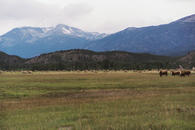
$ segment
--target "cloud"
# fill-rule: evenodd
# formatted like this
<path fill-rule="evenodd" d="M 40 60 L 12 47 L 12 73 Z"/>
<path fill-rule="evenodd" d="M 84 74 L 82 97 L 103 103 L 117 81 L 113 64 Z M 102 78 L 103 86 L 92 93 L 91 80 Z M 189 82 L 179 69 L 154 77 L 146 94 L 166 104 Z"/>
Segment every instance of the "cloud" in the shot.
<path fill-rule="evenodd" d="M 76 19 L 87 15 L 93 11 L 93 8 L 86 3 L 77 3 L 75 4 L 70 4 L 64 7 L 63 11 L 63 15 L 69 18 Z"/>
<path fill-rule="evenodd" d="M 14 20 L 31 19 L 32 19 L 43 16 L 50 14 L 51 16 L 52 12 L 53 11 L 49 11 L 53 8 L 44 5 L 44 4 L 39 3 L 35 1 L 25 0 L 19 0 L 21 1 L 15 0 L 2 0 L 4 1 L 0 1 L 1 8 L 0 9 L 0 15 L 1 19 L 7 20 L 5 19 Z"/>
<path fill-rule="evenodd" d="M 67 5 L 49 4 L 39 2 L 34 0 L 35 1 L 29 0 L 1 0 L 0 3 L 1 6 L 0 11 L 0 20 L 1 18 L 0 24 L 7 23 L 7 24 L 3 26 L 7 26 L 8 27 L 16 25 L 20 26 L 21 25 L 17 23 L 21 23 L 25 24 L 23 26 L 31 25 L 34 26 L 38 26 L 42 25 L 43 26 L 47 26 L 54 25 L 59 23 L 70 24 L 75 22 L 75 20 L 78 20 L 83 18 L 94 10 L 93 9 L 90 5 L 81 2 L 79 3 L 69 4 Z"/>
<path fill-rule="evenodd" d="M 144 0 L 97 0 L 54 0 L 56 1 L 48 0 L 0 0 L 0 6 L 1 4 L 0 13 L 0 34 L 4 33 L 15 27 L 26 26 L 53 26 L 57 24 L 65 24 L 76 27 L 80 28 L 87 31 L 96 31 L 110 33 L 114 32 L 119 31 L 127 27 L 137 27 L 155 25 L 168 23 L 188 15 L 195 13 L 195 0 Z"/>
<path fill-rule="evenodd" d="M 85 3 L 81 3 L 71 4 L 64 6 L 64 8 L 61 8 L 57 5 L 47 5 L 36 1 L 26 0 L 2 0 L 4 1 L 0 1 L 1 8 L 0 9 L 0 18 L 3 19 L 12 19 L 16 20 L 27 19 L 34 19 L 38 18 L 39 19 L 45 17 L 62 17 L 62 16 L 70 18 L 75 18 L 83 16 L 89 13 L 93 10 L 89 5 Z"/>
<path fill-rule="evenodd" d="M 170 0 L 168 1 L 179 2 L 195 2 L 194 0 Z"/>

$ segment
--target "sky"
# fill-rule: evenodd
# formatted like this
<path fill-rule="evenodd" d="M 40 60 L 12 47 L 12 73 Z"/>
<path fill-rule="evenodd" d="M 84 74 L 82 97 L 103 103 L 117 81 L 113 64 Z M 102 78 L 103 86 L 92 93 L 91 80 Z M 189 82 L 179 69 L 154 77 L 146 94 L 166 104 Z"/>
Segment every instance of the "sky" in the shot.
<path fill-rule="evenodd" d="M 65 24 L 74 27 L 79 28 L 85 31 L 92 32 L 109 33 L 113 33 L 124 29 L 128 27 L 139 27 L 150 26 L 155 25 L 166 24 L 186 16 L 190 15 L 195 14 L 195 0 L 0 0 L 0 36 L 7 32 L 16 27 L 32 26 L 33 27 L 47 27 L 54 26 L 58 24 Z"/>

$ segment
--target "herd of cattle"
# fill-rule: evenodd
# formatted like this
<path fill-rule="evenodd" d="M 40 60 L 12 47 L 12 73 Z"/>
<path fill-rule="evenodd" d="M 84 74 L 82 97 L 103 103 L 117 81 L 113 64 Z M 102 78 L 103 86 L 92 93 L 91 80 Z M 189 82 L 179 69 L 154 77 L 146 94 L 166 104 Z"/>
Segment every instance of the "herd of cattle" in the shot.
<path fill-rule="evenodd" d="M 172 76 L 182 76 L 180 77 L 190 76 L 191 72 L 192 71 L 186 70 L 182 70 L 180 71 L 170 71 Z M 162 75 L 168 76 L 168 71 L 166 70 L 161 70 L 159 73 L 160 77 L 164 76 Z"/>

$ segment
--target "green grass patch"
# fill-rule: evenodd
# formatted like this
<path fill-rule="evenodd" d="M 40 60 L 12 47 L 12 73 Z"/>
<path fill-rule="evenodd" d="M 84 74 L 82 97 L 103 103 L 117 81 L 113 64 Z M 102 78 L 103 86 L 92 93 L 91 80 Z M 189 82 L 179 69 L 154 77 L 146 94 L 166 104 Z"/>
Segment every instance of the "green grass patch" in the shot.
<path fill-rule="evenodd" d="M 54 130 L 61 129 L 96 130 L 105 129 L 122 130 L 127 129 L 150 130 L 163 130 L 167 129 L 176 130 L 181 130 L 186 129 L 191 130 L 195 129 L 195 101 L 195 74 L 185 78 L 168 76 L 169 77 L 161 77 L 156 73 L 114 72 L 41 72 L 33 72 L 33 74 L 24 75 L 18 72 L 14 73 L 7 72 L 0 75 L 0 129 L 13 130 Z"/>

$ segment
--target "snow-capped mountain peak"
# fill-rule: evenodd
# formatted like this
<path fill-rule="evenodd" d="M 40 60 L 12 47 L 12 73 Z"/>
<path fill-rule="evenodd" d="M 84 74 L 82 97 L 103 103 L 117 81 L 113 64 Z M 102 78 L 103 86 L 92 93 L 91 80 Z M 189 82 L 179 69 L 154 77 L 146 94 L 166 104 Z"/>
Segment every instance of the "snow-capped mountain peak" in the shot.
<path fill-rule="evenodd" d="M 10 31 L 2 36 L 0 37 L 5 37 L 11 39 L 16 38 L 28 42 L 33 42 L 37 40 L 38 39 L 54 35 L 59 35 L 63 36 L 68 35 L 68 36 L 82 38 L 88 40 L 94 40 L 103 38 L 107 35 L 106 34 L 102 34 L 94 32 L 86 32 L 79 29 L 62 24 L 59 24 L 54 27 L 45 27 L 41 28 L 35 27 L 26 27 L 16 28 Z"/>
<path fill-rule="evenodd" d="M 106 34 L 94 33 L 90 32 L 86 32 L 76 28 L 61 24 L 59 24 L 53 27 L 27 27 L 15 28 L 5 34 L 1 36 L 0 37 L 0 49 L 5 52 L 9 54 L 16 54 L 23 57 L 35 56 L 40 54 L 43 53 L 60 50 L 69 49 L 82 48 L 91 41 L 103 38 L 107 35 Z"/>
<path fill-rule="evenodd" d="M 83 39 L 90 40 L 95 40 L 103 38 L 108 35 L 104 34 L 103 34 L 96 32 L 86 32 L 80 29 L 72 27 L 62 24 L 55 25 L 57 26 L 52 30 L 50 30 L 54 33 L 55 33 L 67 35 L 74 37 L 85 38 Z"/>

